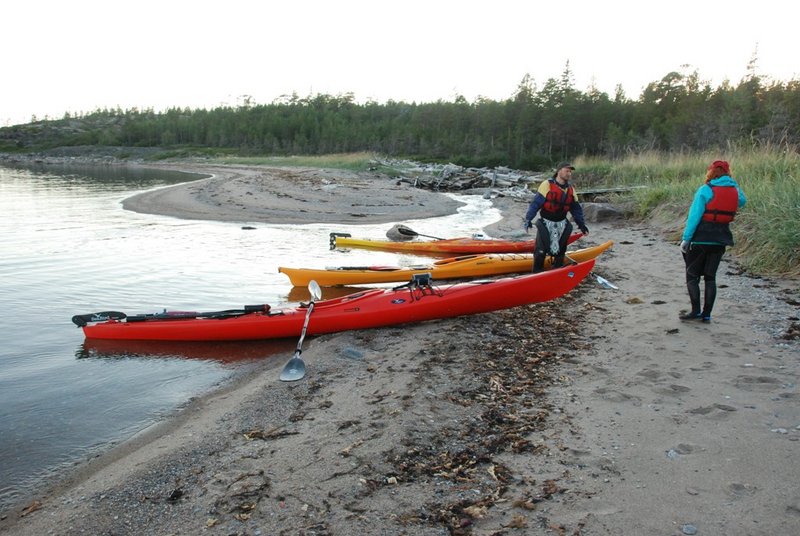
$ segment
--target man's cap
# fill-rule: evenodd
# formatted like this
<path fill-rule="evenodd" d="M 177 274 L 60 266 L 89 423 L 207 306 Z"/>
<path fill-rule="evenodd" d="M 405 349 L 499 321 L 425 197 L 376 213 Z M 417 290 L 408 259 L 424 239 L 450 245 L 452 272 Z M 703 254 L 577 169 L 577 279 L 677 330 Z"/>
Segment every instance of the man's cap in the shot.
<path fill-rule="evenodd" d="M 564 168 L 568 168 L 574 171 L 575 167 L 570 163 L 565 161 L 559 163 L 556 168 L 556 173 L 561 170 L 560 169 Z"/>
<path fill-rule="evenodd" d="M 730 175 L 730 166 L 728 162 L 723 160 L 715 160 L 709 167 L 709 169 L 713 169 L 718 168 L 722 170 L 726 175 Z"/>

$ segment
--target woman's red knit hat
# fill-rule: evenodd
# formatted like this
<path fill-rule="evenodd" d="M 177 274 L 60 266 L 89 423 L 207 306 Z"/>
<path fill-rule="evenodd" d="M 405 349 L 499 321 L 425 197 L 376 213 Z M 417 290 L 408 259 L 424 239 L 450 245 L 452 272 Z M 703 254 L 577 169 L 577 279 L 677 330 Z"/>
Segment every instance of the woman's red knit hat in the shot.
<path fill-rule="evenodd" d="M 728 162 L 721 160 L 717 160 L 712 163 L 709 167 L 709 169 L 713 169 L 718 168 L 724 171 L 724 175 L 730 175 L 730 166 Z"/>

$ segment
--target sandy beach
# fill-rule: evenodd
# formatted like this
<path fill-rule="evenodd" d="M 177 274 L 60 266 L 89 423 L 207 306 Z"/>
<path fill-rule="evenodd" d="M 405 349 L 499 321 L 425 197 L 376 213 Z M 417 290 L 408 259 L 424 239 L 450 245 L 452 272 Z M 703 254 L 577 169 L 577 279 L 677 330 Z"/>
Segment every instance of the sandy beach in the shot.
<path fill-rule="evenodd" d="M 76 468 L 75 473 L 0 517 L 0 533 L 18 535 L 60 534 L 221 535 L 443 535 L 547 534 L 566 535 L 800 535 L 800 359 L 800 284 L 794 280 L 757 278 L 742 272 L 728 253 L 718 273 L 719 291 L 712 324 L 679 321 L 677 314 L 688 306 L 681 254 L 668 229 L 618 219 L 588 222 L 591 233 L 575 245 L 583 247 L 613 239 L 615 246 L 596 260 L 595 273 L 617 285 L 616 291 L 587 278 L 575 291 L 555 301 L 486 314 L 386 328 L 327 335 L 306 339 L 303 354 L 309 373 L 300 383 L 281 383 L 277 377 L 286 360 L 265 363 L 259 372 L 193 401 L 179 413 L 102 456 Z M 294 223 L 329 222 L 391 223 L 451 213 L 458 205 L 449 198 L 374 175 L 343 172 L 172 164 L 170 168 L 209 174 L 212 178 L 141 195 L 124 203 L 131 210 L 189 218 Z M 526 202 L 503 196 L 493 199 L 504 217 L 484 231 L 499 238 L 518 233 Z"/>
<path fill-rule="evenodd" d="M 274 168 L 239 166 L 165 165 L 158 167 L 210 175 L 210 179 L 202 180 L 174 188 L 168 188 L 143 193 L 125 200 L 122 207 L 138 212 L 207 220 L 294 224 L 315 223 L 381 223 L 447 215 L 455 212 L 460 203 L 442 195 L 435 195 L 376 173 L 354 173 L 346 171 L 305 168 Z"/>

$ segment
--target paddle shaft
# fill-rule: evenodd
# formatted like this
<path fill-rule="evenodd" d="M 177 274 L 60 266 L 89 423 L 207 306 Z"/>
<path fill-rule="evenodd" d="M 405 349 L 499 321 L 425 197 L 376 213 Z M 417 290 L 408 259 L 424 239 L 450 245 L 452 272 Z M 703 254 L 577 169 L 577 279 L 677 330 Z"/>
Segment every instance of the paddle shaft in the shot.
<path fill-rule="evenodd" d="M 315 304 L 315 300 L 320 299 L 322 295 L 321 288 L 315 280 L 309 282 L 309 289 L 311 297 L 298 343 L 294 356 L 286 364 L 279 378 L 282 381 L 296 381 L 302 379 L 305 375 L 305 365 L 301 357 L 303 340 L 306 334 L 308 323 Z"/>
<path fill-rule="evenodd" d="M 311 313 L 314 307 L 314 301 L 312 300 L 309 305 L 304 322 L 304 323 L 298 343 L 295 353 L 296 358 L 297 356 L 298 358 L 302 351 L 302 345 L 304 338 L 306 334 L 308 324 Z"/>
<path fill-rule="evenodd" d="M 421 234 L 407 227 L 403 226 L 398 226 L 397 231 L 401 234 L 408 236 L 417 237 L 421 236 L 422 237 L 431 238 L 435 240 L 444 240 L 438 237 L 427 235 Z"/>

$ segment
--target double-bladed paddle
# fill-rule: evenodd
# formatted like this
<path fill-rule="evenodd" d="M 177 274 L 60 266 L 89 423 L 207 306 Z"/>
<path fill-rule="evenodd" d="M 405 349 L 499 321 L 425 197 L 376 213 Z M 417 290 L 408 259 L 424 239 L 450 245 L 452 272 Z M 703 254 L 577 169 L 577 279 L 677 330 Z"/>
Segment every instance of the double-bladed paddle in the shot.
<path fill-rule="evenodd" d="M 396 228 L 397 232 L 401 234 L 406 236 L 417 237 L 422 237 L 431 238 L 435 240 L 442 240 L 444 239 L 428 235 L 421 234 L 403 225 L 398 225 Z"/>
<path fill-rule="evenodd" d="M 322 292 L 320 286 L 315 280 L 311 280 L 308 286 L 311 297 L 304 323 L 294 356 L 288 361 L 280 375 L 279 380 L 287 382 L 301 380 L 305 375 L 305 364 L 301 357 L 302 345 L 305 336 L 311 313 L 314 307 L 314 302 L 321 298 Z"/>

